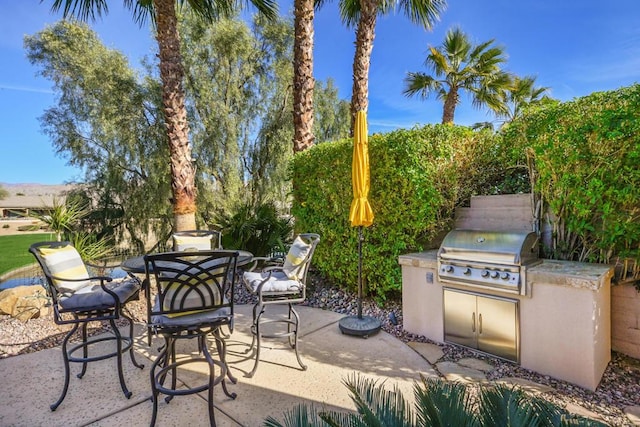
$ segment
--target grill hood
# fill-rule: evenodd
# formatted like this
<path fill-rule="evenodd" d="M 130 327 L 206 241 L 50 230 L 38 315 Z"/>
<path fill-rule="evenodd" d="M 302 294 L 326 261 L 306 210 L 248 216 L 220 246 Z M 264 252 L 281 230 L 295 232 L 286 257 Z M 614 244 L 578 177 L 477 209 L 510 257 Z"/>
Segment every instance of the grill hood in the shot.
<path fill-rule="evenodd" d="M 457 229 L 448 233 L 442 243 L 438 253 L 438 258 L 444 260 L 511 265 L 525 265 L 538 260 L 538 236 L 533 232 L 507 231 L 469 230 Z"/>

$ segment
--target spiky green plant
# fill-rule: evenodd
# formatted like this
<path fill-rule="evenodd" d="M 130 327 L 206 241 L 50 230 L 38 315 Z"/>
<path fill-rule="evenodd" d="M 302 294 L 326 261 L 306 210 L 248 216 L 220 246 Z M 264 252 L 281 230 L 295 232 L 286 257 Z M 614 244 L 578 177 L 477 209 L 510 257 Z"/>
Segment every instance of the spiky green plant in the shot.
<path fill-rule="evenodd" d="M 39 220 L 45 223 L 49 229 L 53 231 L 56 235 L 57 241 L 61 241 L 63 236 L 68 239 L 72 232 L 82 218 L 88 215 L 89 210 L 87 205 L 77 199 L 71 199 L 64 201 L 54 196 L 52 209 L 46 210 L 44 214 L 30 214 Z"/>
<path fill-rule="evenodd" d="M 507 427 L 566 426 L 605 426 L 605 424 L 572 414 L 561 408 L 539 397 L 530 395 L 518 387 L 495 383 L 473 386 L 456 382 L 449 382 L 439 378 L 421 378 L 421 382 L 414 385 L 415 407 L 413 411 L 396 386 L 392 391 L 384 389 L 384 383 L 354 375 L 344 381 L 351 394 L 356 407 L 356 412 L 347 412 L 327 411 L 313 406 L 299 405 L 285 414 L 283 423 L 272 417 L 267 418 L 264 425 L 270 427 L 374 427 L 392 426 L 396 427 L 407 426 L 430 427 Z"/>

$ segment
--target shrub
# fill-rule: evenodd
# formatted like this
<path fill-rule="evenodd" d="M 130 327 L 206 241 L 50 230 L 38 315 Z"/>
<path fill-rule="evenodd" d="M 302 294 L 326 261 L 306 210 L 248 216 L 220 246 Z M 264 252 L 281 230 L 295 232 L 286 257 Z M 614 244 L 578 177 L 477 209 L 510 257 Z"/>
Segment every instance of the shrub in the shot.
<path fill-rule="evenodd" d="M 401 290 L 401 271 L 397 261 L 400 254 L 438 246 L 437 238 L 452 226 L 454 207 L 474 194 L 501 191 L 505 166 L 513 165 L 517 156 L 500 147 L 502 139 L 490 132 L 474 132 L 467 127 L 436 125 L 370 136 L 369 145 L 371 187 L 369 198 L 375 217 L 373 225 L 364 230 L 363 257 L 363 278 L 365 291 L 381 301 Z M 314 265 L 337 285 L 350 290 L 357 288 L 358 230 L 349 225 L 348 216 L 353 195 L 351 180 L 352 140 L 321 144 L 296 155 L 292 163 L 293 199 L 292 213 L 296 219 L 296 232 L 317 232 L 323 238 L 314 255 Z"/>
<path fill-rule="evenodd" d="M 246 250 L 258 256 L 264 256 L 275 250 L 282 251 L 287 241 L 291 238 L 292 228 L 290 219 L 279 215 L 274 203 L 263 203 L 256 206 L 250 203 L 243 203 L 236 206 L 231 215 L 222 215 L 217 219 L 222 232 L 222 242 L 224 247 Z"/>
<path fill-rule="evenodd" d="M 547 257 L 569 260 L 609 263 L 618 256 L 640 260 L 640 167 L 640 84 L 618 90 L 595 93 L 573 101 L 534 110 L 510 125 L 505 132 L 505 140 L 513 146 L 527 147 L 535 178 L 535 189 L 551 212 L 552 237 L 545 247 Z"/>

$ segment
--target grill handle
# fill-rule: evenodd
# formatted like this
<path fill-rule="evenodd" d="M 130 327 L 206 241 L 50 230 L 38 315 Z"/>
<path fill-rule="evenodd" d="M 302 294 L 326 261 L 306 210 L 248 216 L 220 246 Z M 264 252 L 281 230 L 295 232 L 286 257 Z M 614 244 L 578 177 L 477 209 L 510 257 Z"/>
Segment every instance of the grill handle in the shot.
<path fill-rule="evenodd" d="M 478 317 L 479 319 L 478 323 L 479 329 L 479 334 L 482 334 L 482 314 L 480 313 Z"/>
<path fill-rule="evenodd" d="M 471 320 L 472 322 L 472 332 L 476 333 L 476 329 L 475 312 L 474 313 L 473 311 Z"/>

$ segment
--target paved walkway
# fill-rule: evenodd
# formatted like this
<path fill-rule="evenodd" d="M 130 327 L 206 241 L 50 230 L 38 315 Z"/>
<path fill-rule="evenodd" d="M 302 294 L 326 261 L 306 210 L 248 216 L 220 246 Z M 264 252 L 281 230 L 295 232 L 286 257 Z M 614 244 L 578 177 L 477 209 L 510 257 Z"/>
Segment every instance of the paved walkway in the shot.
<path fill-rule="evenodd" d="M 337 324 L 342 314 L 299 306 L 303 326 L 300 341 L 301 356 L 309 368 L 305 371 L 300 370 L 293 351 L 281 340 L 264 340 L 263 355 L 258 371 L 252 379 L 244 376 L 254 366 L 250 355 L 244 354 L 251 340 L 249 332 L 251 306 L 237 306 L 236 328 L 229 342 L 229 366 L 239 383 L 229 387 L 239 395 L 236 400 L 227 399 L 219 386 L 215 389 L 216 419 L 219 426 L 260 426 L 269 415 L 283 421 L 283 414 L 302 402 L 337 410 L 355 409 L 343 380 L 352 375 L 360 374 L 375 380 L 384 380 L 387 387 L 397 385 L 408 399 L 413 397 L 413 385 L 423 375 L 427 377 L 443 376 L 460 381 L 482 381 L 491 367 L 476 359 L 464 359 L 456 363 L 438 361 L 442 355 L 438 346 L 421 343 L 406 344 L 383 331 L 366 339 L 341 334 Z M 150 401 L 149 368 L 161 342 L 157 340 L 148 348 L 142 326 L 138 326 L 137 358 L 146 365 L 144 370 L 134 368 L 127 356 L 123 363 L 128 387 L 134 394 L 129 401 L 121 393 L 113 359 L 91 363 L 82 381 L 74 377 L 80 366 L 73 366 L 68 396 L 55 412 L 49 411 L 49 405 L 56 400 L 62 388 L 63 367 L 59 348 L 47 350 L 0 360 L 0 377 L 3 391 L 0 395 L 0 426 L 148 426 L 150 421 L 152 406 Z M 170 404 L 160 401 L 157 426 L 208 426 L 206 395 L 176 396 Z M 201 384 L 205 366 L 201 369 L 178 374 L 184 384 Z M 540 385 L 523 383 L 522 385 L 539 392 L 545 391 Z"/>

